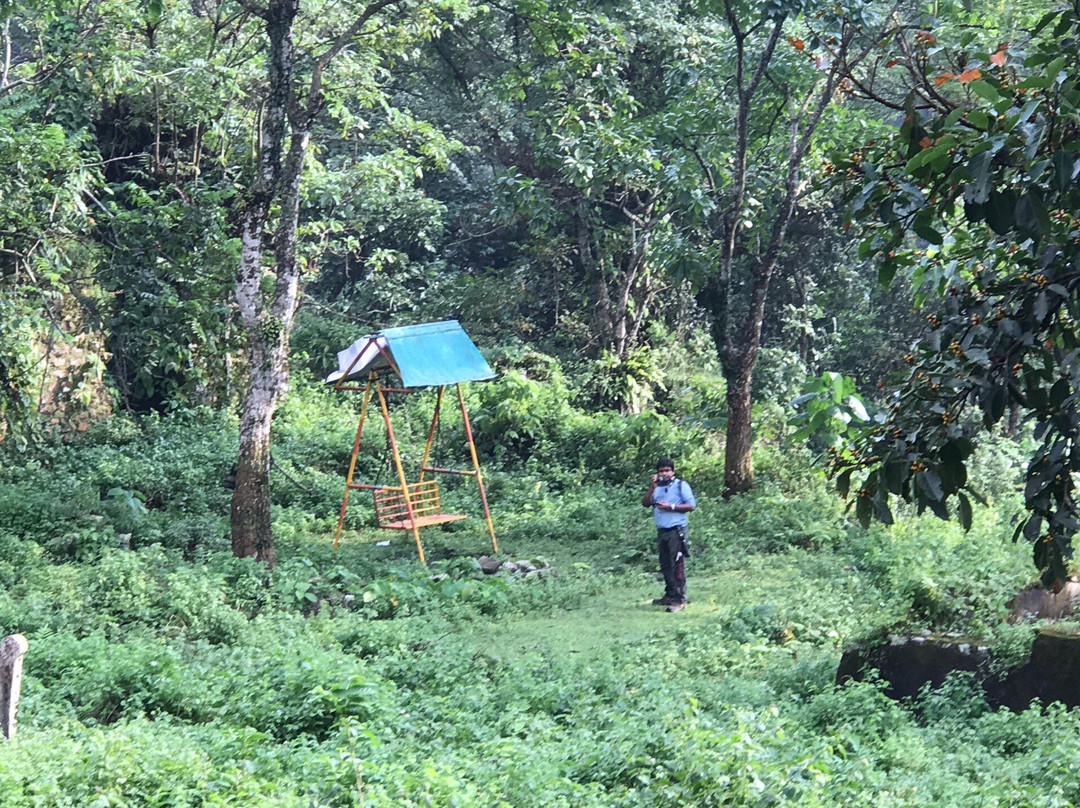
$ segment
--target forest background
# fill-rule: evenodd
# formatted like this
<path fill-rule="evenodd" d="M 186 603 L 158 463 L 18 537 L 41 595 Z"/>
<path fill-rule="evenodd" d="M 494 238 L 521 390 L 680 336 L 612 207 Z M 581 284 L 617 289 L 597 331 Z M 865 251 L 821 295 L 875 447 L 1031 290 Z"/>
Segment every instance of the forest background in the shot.
<path fill-rule="evenodd" d="M 0 749 L 0 788 L 11 805 L 1074 805 L 1080 797 L 1073 753 L 1080 727 L 1063 709 L 992 712 L 971 681 L 958 676 L 914 705 L 889 703 L 875 681 L 833 690 L 840 650 L 894 631 L 952 631 L 992 645 L 1002 665 L 1024 658 L 1038 626 L 1004 622 L 1004 603 L 1040 571 L 1051 586 L 1069 574 L 1075 421 L 1077 11 L 1036 3 L 1002 6 L 699 2 L 578 3 L 377 0 L 370 2 L 4 3 L 0 84 L 0 631 L 30 638 L 20 736 Z M 360 403 L 321 384 L 339 349 L 380 328 L 452 318 L 462 322 L 500 376 L 466 392 L 501 544 L 545 574 L 483 576 L 473 559 L 487 550 L 478 519 L 429 533 L 431 569 L 418 566 L 406 541 L 379 547 L 370 510 L 352 506 L 342 549 L 330 551 Z M 636 502 L 658 456 L 671 455 L 696 491 L 690 609 L 678 617 L 654 612 L 650 523 Z M 432 403 L 419 396 L 397 406 L 402 444 L 421 445 Z M 358 466 L 367 480 L 391 479 L 382 435 L 365 444 Z M 449 419 L 438 450 L 461 463 L 465 425 Z M 475 489 L 447 482 L 447 503 L 475 512 Z M 828 463 L 851 509 L 821 473 Z"/>

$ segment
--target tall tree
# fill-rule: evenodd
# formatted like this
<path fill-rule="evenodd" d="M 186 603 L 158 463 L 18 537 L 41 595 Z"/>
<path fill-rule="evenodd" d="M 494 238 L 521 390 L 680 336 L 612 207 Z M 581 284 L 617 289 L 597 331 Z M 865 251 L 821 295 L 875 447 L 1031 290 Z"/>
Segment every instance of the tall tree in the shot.
<path fill-rule="evenodd" d="M 662 80 L 662 73 L 648 67 L 674 48 L 667 39 L 676 27 L 667 24 L 674 8 L 664 3 L 646 3 L 655 18 L 650 20 L 638 4 L 587 9 L 576 3 L 563 3 L 555 15 L 540 15 L 536 3 L 519 3 L 515 17 L 525 23 L 527 47 L 514 71 L 497 84 L 494 90 L 510 103 L 517 97 L 524 102 L 522 135 L 507 162 L 501 184 L 509 209 L 526 220 L 548 256 L 556 254 L 572 265 L 588 315 L 592 339 L 586 350 L 594 356 L 606 352 L 622 363 L 640 344 L 647 316 L 651 313 L 660 287 L 652 262 L 652 239 L 665 220 L 662 163 L 655 157 L 647 124 L 651 109 L 649 82 Z M 639 43 L 646 31 L 662 34 L 645 47 Z M 560 247 L 552 251 L 553 237 Z"/>
<path fill-rule="evenodd" d="M 859 65 L 883 37 L 889 22 L 876 22 L 864 4 L 854 3 L 843 17 L 834 6 L 816 10 L 797 3 L 772 2 L 748 7 L 733 0 L 722 0 L 710 5 L 725 23 L 727 52 L 725 92 L 733 123 L 730 137 L 717 137 L 716 116 L 707 106 L 708 90 L 692 97 L 698 126 L 682 125 L 671 132 L 695 157 L 708 197 L 702 200 L 690 196 L 691 243 L 704 242 L 715 266 L 698 266 L 698 301 L 712 315 L 712 335 L 727 381 L 728 422 L 725 455 L 725 491 L 732 495 L 753 486 L 751 382 L 759 354 L 768 293 L 774 274 L 783 264 L 790 225 L 797 209 L 813 190 L 806 168 L 817 165 L 823 156 L 815 137 L 831 112 L 837 124 L 844 100 L 842 68 Z"/>
<path fill-rule="evenodd" d="M 0 4 L 0 279 L 0 438 L 11 434 L 22 441 L 36 432 L 43 399 L 51 396 L 45 373 L 51 348 L 92 327 L 93 317 L 83 317 L 72 304 L 72 294 L 92 307 L 101 302 L 93 286 L 93 271 L 101 256 L 91 236 L 103 185 L 101 160 L 93 136 L 92 115 L 95 69 L 115 67 L 116 48 L 112 47 L 112 29 L 126 17 L 121 3 L 75 5 L 46 1 Z M 100 357 L 87 350 L 87 359 L 96 364 Z"/>
<path fill-rule="evenodd" d="M 801 15 L 802 5 L 713 3 L 693 8 L 663 0 L 582 5 L 568 1 L 543 20 L 532 14 L 539 4 L 522 0 L 506 18 L 507 52 L 519 55 L 499 66 L 505 77 L 483 89 L 482 81 L 441 48 L 468 100 L 490 115 L 490 98 L 504 98 L 503 115 L 492 122 L 498 138 L 489 152 L 503 157 L 499 195 L 538 238 L 537 257 L 558 278 L 558 265 L 573 266 L 573 303 L 589 307 L 591 355 L 606 351 L 605 364 L 614 369 L 631 367 L 650 318 L 663 317 L 665 304 L 683 299 L 681 285 L 689 279 L 713 319 L 717 353 L 725 360 L 729 396 L 728 489 L 741 490 L 752 484 L 750 382 L 756 365 L 771 276 L 789 260 L 787 226 L 812 189 L 804 166 L 818 166 L 822 152 L 814 147 L 822 120 L 831 131 L 844 115 L 837 68 L 843 58 L 857 60 L 871 46 L 875 27 L 865 16 L 848 25 L 830 8 Z M 841 125 L 861 128 L 855 115 Z"/>
<path fill-rule="evenodd" d="M 439 42 L 432 68 L 445 71 L 445 92 L 457 94 L 454 125 L 481 153 L 463 168 L 470 173 L 470 189 L 485 191 L 474 201 L 475 211 L 464 210 L 458 224 L 486 233 L 499 227 L 500 252 L 493 256 L 494 246 L 465 256 L 461 243 L 474 244 L 484 239 L 467 233 L 450 253 L 453 259 L 506 262 L 496 271 L 514 273 L 527 261 L 526 281 L 513 287 L 533 293 L 533 325 L 564 340 L 573 339 L 578 354 L 620 366 L 644 343 L 644 327 L 660 308 L 660 293 L 671 284 L 655 270 L 653 240 L 666 227 L 664 166 L 655 151 L 648 121 L 663 101 L 664 67 L 691 33 L 678 19 L 678 4 L 657 0 L 643 2 L 586 4 L 571 0 L 556 2 L 517 0 L 475 20 L 473 26 Z"/>
<path fill-rule="evenodd" d="M 456 0 L 432 3 L 415 0 L 372 0 L 342 19 L 335 4 L 312 4 L 302 18 L 300 0 L 270 0 L 265 6 L 247 2 L 245 8 L 262 20 L 267 49 L 265 90 L 262 97 L 256 172 L 244 195 L 240 219 L 240 257 L 235 296 L 247 343 L 247 384 L 241 409 L 238 467 L 231 511 L 233 553 L 275 563 L 271 526 L 269 480 L 271 428 L 274 412 L 288 386 L 289 341 L 300 294 L 302 269 L 298 249 L 302 179 L 316 125 L 335 91 L 327 80 L 336 62 L 345 61 L 355 71 L 353 76 L 368 92 L 368 104 L 380 98 L 375 74 L 380 62 L 435 34 L 446 24 L 440 15 L 465 6 Z M 298 28 L 311 35 L 301 48 L 296 43 Z M 273 275 L 270 292 L 264 293 L 268 261 Z"/>

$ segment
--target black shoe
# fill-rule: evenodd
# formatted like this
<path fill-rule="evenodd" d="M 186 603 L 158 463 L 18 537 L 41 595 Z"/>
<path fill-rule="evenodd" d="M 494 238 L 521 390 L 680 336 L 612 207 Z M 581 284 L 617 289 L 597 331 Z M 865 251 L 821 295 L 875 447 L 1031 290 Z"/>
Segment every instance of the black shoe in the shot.
<path fill-rule="evenodd" d="M 668 606 L 675 602 L 671 599 L 665 596 L 666 597 L 657 598 L 652 600 L 652 605 L 657 606 Z"/>

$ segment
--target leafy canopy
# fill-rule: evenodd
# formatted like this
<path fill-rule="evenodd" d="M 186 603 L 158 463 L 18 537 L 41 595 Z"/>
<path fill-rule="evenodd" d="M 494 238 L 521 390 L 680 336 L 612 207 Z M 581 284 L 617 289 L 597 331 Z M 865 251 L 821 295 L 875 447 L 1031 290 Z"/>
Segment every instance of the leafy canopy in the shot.
<path fill-rule="evenodd" d="M 1080 316 L 1080 220 L 1074 214 L 1080 207 L 1080 7 L 1045 14 L 1026 43 L 979 43 L 970 31 L 946 48 L 932 31 L 916 31 L 886 67 L 916 78 L 893 137 L 838 157 L 836 167 L 848 181 L 853 214 L 866 228 L 861 255 L 881 258 L 881 277 L 887 282 L 899 271 L 911 272 L 917 288 L 916 302 L 928 309 L 926 334 L 905 358 L 910 367 L 889 412 L 853 452 L 837 452 L 832 466 L 844 494 L 860 471 L 855 510 L 864 524 L 874 517 L 890 522 L 889 500 L 894 495 L 945 518 L 954 515 L 969 528 L 974 497 L 965 464 L 975 448 L 974 434 L 997 424 L 1015 407 L 1028 414 L 1039 446 L 1029 460 L 1023 494 L 1027 512 L 1014 533 L 1034 543 L 1034 561 L 1048 585 L 1065 578 L 1071 539 L 1078 527 L 1073 474 L 1080 470 L 1080 340 L 1075 319 Z"/>

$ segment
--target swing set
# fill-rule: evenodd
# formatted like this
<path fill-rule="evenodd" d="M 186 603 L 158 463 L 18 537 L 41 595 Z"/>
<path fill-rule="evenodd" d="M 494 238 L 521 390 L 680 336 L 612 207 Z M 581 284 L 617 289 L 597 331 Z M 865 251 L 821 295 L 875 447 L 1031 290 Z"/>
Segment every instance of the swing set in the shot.
<path fill-rule="evenodd" d="M 386 329 L 360 339 L 338 354 L 339 369 L 325 379 L 338 390 L 364 391 L 364 395 L 333 547 L 338 550 L 351 491 L 372 490 L 376 525 L 382 529 L 412 532 L 420 561 L 427 564 L 420 536 L 420 528 L 466 519 L 468 514 L 443 513 L 438 479 L 433 475 L 446 474 L 473 477 L 477 482 L 484 515 L 494 552 L 499 552 L 470 423 L 461 386 L 462 382 L 490 380 L 496 375 L 456 320 Z M 409 482 L 391 423 L 387 394 L 413 394 L 430 387 L 437 388 L 434 411 L 416 483 Z M 354 477 L 367 413 L 374 398 L 378 401 L 385 427 L 387 442 L 399 484 L 392 486 L 355 482 Z M 451 384 L 455 385 L 473 469 L 454 469 L 435 466 L 433 455 L 445 390 Z M 400 381 L 400 385 L 389 384 L 395 377 Z M 356 384 L 366 378 L 366 385 Z"/>

